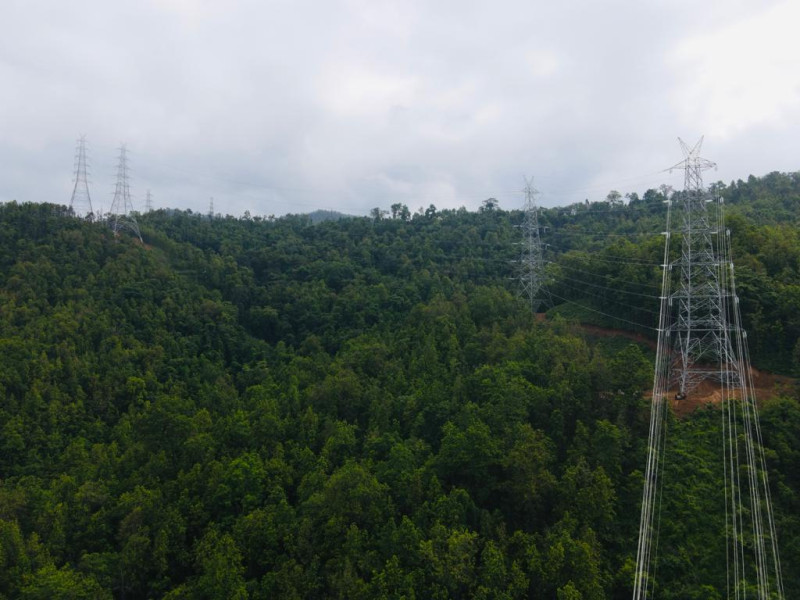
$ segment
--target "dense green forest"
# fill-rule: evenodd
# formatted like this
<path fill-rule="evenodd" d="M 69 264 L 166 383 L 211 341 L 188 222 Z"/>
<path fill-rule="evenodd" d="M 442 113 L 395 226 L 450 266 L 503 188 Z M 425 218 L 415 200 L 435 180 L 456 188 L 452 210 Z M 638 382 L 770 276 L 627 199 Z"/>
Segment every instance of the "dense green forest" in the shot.
<path fill-rule="evenodd" d="M 621 338 L 599 339 L 585 336 L 578 320 L 650 334 L 655 323 L 667 190 L 650 190 L 643 196 L 541 211 L 552 303 L 546 319 L 534 318 L 513 282 L 521 213 L 486 201 L 479 211 L 376 209 L 371 217 L 313 221 L 308 216 L 216 218 L 179 211 L 157 211 L 139 216 L 145 246 L 53 205 L 7 203 L 0 212 L 0 598 L 340 599 L 553 598 L 569 600 L 630 597 L 648 432 L 652 359 L 647 348 Z M 775 174 L 715 187 L 725 197 L 744 315 L 755 367 L 800 377 L 800 174 Z M 722 598 L 724 586 L 718 410 L 710 406 L 670 423 L 659 550 L 659 599 Z M 788 598 L 800 596 L 800 408 L 796 391 L 762 404 L 761 415 Z"/>

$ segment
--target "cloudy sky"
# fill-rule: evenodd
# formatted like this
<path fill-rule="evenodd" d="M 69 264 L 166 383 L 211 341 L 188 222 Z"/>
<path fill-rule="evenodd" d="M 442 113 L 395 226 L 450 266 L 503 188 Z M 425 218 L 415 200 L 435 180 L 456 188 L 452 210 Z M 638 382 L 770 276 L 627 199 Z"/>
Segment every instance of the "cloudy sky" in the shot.
<path fill-rule="evenodd" d="M 676 137 L 692 142 L 705 134 L 704 156 L 719 163 L 718 171 L 705 174 L 707 183 L 800 168 L 800 1 L 657 0 L 613 1 L 323 0 L 1 0 L 0 5 L 0 200 L 70 202 L 75 139 L 85 133 L 90 145 L 93 203 L 108 208 L 113 192 L 118 146 L 128 144 L 134 202 L 141 206 L 149 188 L 155 205 L 207 210 L 211 196 L 218 213 L 280 214 L 326 208 L 357 214 L 402 201 L 414 210 L 422 206 L 477 208 L 482 200 L 495 196 L 506 209 L 520 206 L 523 176 L 534 176 L 542 204 L 550 206 L 604 198 L 610 189 L 640 192 L 665 182 L 680 187 L 682 174 L 663 171 L 682 159 Z"/>

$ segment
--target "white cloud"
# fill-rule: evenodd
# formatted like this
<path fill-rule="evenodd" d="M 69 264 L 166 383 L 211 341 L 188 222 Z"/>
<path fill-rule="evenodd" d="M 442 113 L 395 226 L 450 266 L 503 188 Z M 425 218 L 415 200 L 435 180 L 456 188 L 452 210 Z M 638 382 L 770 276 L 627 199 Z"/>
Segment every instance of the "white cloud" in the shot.
<path fill-rule="evenodd" d="M 558 57 L 554 52 L 538 50 L 528 51 L 526 58 L 531 73 L 534 77 L 545 78 L 556 74 L 560 66 L 560 61 Z"/>
<path fill-rule="evenodd" d="M 386 115 L 394 109 L 405 107 L 416 100 L 418 85 L 415 78 L 395 75 L 349 65 L 331 65 L 328 69 L 320 88 L 323 104 L 337 115 L 344 116 L 361 116 L 369 118 L 377 114 Z"/>
<path fill-rule="evenodd" d="M 682 86 L 673 92 L 673 102 L 685 122 L 691 124 L 702 124 L 710 136 L 727 139 L 753 127 L 776 125 L 791 119 L 797 121 L 800 96 L 800 38 L 797 34 L 797 25 L 800 21 L 800 4 L 792 0 L 766 10 L 761 14 L 745 18 L 715 31 L 711 31 L 683 41 L 677 47 L 672 62 L 673 68 L 681 72 Z"/>

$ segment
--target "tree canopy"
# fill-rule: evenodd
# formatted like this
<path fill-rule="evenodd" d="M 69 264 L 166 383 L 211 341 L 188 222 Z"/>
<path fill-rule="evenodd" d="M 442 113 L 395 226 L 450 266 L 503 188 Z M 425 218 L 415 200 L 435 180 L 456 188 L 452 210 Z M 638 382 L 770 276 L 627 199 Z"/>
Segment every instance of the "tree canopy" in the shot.
<path fill-rule="evenodd" d="M 0 210 L 0 598 L 373 598 L 596 599 L 630 597 L 646 447 L 653 360 L 647 345 L 587 337 L 574 318 L 627 329 L 652 324 L 663 244 L 664 194 L 653 189 L 640 198 L 541 211 L 548 230 L 549 287 L 561 298 L 545 320 L 535 319 L 511 282 L 521 213 L 488 202 L 479 211 L 426 209 L 412 213 L 402 204 L 368 217 L 313 222 L 305 216 L 231 218 L 162 210 L 139 216 L 145 244 L 69 215 L 63 206 L 7 203 Z M 723 185 L 751 348 L 755 365 L 800 376 L 800 178 L 793 173 Z M 724 585 L 724 547 L 716 543 L 724 521 L 714 490 L 721 486 L 722 468 L 712 467 L 720 419 L 712 406 L 670 423 L 671 454 L 665 470 L 659 593 L 664 598 L 717 598 Z M 789 391 L 761 407 L 788 597 L 800 595 L 800 409 L 796 393 Z"/>

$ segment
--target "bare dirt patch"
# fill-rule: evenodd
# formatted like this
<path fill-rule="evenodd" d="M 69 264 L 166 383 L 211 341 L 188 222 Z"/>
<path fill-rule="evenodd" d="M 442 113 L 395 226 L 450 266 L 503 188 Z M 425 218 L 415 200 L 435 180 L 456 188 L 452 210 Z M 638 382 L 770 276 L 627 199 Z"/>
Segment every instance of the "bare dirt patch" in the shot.
<path fill-rule="evenodd" d="M 775 374 L 751 368 L 756 398 L 758 405 L 762 405 L 778 396 L 785 395 L 795 395 L 798 391 L 798 380 L 790 377 Z M 676 391 L 670 391 L 670 400 L 673 410 L 678 417 L 686 416 L 698 408 L 709 404 L 714 405 L 718 404 L 723 400 L 719 382 L 710 380 L 702 381 L 684 400 L 676 400 Z"/>
<path fill-rule="evenodd" d="M 758 404 L 761 405 L 778 396 L 785 395 L 796 395 L 800 390 L 800 386 L 797 379 L 752 368 L 751 371 Z M 697 388 L 684 399 L 680 400 L 676 399 L 677 390 L 670 391 L 669 396 L 671 405 L 677 417 L 684 417 L 702 406 L 719 404 L 722 398 L 719 382 L 707 380 L 700 383 Z M 603 337 L 622 337 L 656 350 L 656 341 L 641 334 L 624 330 L 581 324 L 581 329 L 589 335 Z"/>

